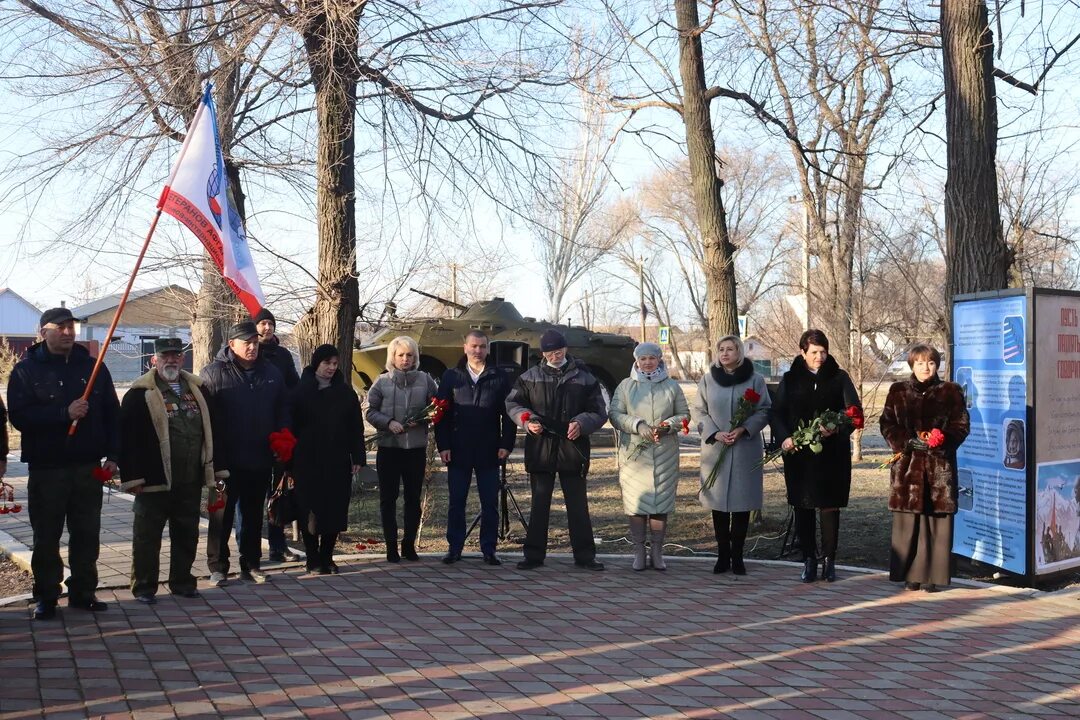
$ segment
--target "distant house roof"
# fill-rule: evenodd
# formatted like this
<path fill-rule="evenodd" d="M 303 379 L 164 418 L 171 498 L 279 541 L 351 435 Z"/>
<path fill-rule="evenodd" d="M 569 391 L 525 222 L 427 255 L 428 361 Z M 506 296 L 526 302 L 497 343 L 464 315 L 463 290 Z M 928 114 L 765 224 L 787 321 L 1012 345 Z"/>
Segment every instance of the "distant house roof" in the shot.
<path fill-rule="evenodd" d="M 141 290 L 135 290 L 130 293 L 124 314 L 125 325 L 158 325 L 165 326 L 188 325 L 191 320 L 195 296 L 189 289 L 176 285 L 170 285 Z M 113 294 L 71 309 L 76 320 L 86 324 L 95 325 L 108 324 L 111 320 L 114 309 L 119 305 L 121 294 Z"/>
<path fill-rule="evenodd" d="M 41 312 L 41 310 L 10 288 L 6 287 L 0 289 L 0 295 L 9 295 L 25 304 L 25 305 L 39 313 Z"/>
<path fill-rule="evenodd" d="M 84 321 L 89 317 L 105 310 L 114 308 L 119 304 L 122 294 L 118 294 L 110 295 L 83 305 L 71 309 L 72 314 L 77 320 Z M 164 287 L 159 287 L 155 288 L 142 290 L 133 290 L 129 295 L 129 301 L 156 293 L 166 288 Z"/>

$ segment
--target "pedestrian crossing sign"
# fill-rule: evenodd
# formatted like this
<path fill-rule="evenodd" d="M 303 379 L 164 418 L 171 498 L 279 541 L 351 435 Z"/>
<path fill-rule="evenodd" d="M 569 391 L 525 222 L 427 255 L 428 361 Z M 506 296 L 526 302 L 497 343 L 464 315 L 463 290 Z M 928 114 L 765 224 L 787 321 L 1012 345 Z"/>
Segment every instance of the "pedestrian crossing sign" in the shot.
<path fill-rule="evenodd" d="M 660 326 L 658 329 L 658 344 L 663 345 L 669 344 L 670 334 L 670 328 L 667 326 Z"/>

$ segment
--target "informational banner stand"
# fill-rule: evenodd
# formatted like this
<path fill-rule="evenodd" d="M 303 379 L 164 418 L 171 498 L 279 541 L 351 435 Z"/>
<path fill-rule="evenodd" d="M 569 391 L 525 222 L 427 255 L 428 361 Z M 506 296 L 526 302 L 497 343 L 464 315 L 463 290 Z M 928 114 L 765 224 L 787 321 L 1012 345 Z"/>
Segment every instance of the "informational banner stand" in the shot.
<path fill-rule="evenodd" d="M 952 310 L 953 341 L 950 356 L 953 380 L 963 388 L 971 421 L 971 433 L 958 452 L 959 497 L 952 552 L 1024 577 L 1030 586 L 1061 572 L 1080 568 L 1080 292 L 1030 288 L 956 296 Z"/>

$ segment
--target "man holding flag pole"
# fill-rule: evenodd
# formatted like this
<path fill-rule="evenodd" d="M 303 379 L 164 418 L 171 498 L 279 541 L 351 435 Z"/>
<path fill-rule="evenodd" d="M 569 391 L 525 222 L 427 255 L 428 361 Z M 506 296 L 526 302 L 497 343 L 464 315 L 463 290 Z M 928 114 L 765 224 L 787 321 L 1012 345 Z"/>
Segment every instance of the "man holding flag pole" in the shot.
<path fill-rule="evenodd" d="M 84 402 L 90 398 L 97 378 L 103 367 L 103 361 L 162 213 L 169 213 L 195 234 L 221 272 L 226 283 L 236 294 L 250 314 L 257 314 L 265 302 L 247 243 L 241 219 L 230 201 L 227 174 L 218 136 L 216 114 L 212 96 L 212 85 L 208 83 L 167 182 L 158 200 L 156 212 L 105 337 L 82 396 Z M 67 435 L 73 438 L 78 431 L 79 417 L 73 414 Z"/>

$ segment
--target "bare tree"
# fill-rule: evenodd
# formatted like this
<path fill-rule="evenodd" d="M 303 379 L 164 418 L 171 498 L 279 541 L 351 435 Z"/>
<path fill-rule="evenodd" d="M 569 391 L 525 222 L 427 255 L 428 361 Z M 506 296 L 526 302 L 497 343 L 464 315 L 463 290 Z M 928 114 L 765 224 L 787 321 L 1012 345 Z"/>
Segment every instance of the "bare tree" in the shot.
<path fill-rule="evenodd" d="M 634 215 L 625 208 L 604 204 L 611 179 L 607 161 L 614 147 L 601 103 L 602 89 L 594 83 L 579 90 L 581 117 L 577 123 L 578 135 L 568 157 L 558 163 L 558 170 L 546 177 L 536 193 L 529 215 L 537 258 L 542 267 L 550 321 L 558 322 L 562 319 L 570 289 L 622 240 Z"/>

